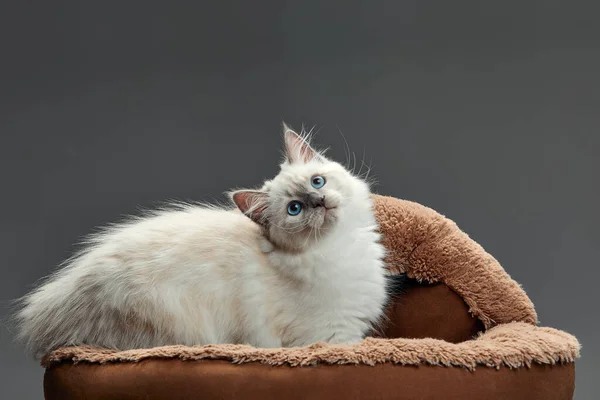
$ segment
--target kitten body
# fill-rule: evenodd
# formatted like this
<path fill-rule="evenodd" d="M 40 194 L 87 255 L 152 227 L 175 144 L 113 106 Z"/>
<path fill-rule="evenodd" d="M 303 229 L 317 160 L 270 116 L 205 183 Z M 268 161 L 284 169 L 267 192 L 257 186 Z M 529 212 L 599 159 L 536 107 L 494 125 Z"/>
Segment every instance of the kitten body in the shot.
<path fill-rule="evenodd" d="M 23 298 L 17 317 L 19 336 L 30 352 L 39 357 L 60 346 L 81 344 L 119 349 L 146 348 L 172 344 L 195 345 L 227 343 L 242 343 L 260 347 L 302 346 L 321 341 L 333 343 L 356 343 L 381 319 L 387 298 L 383 247 L 380 243 L 368 185 L 342 167 L 311 148 L 306 139 L 285 128 L 286 158 L 278 175 L 258 190 L 239 190 L 230 195 L 238 209 L 185 205 L 115 225 L 89 240 L 85 249 L 34 291 Z M 301 209 L 298 215 L 292 214 L 298 204 Z"/>

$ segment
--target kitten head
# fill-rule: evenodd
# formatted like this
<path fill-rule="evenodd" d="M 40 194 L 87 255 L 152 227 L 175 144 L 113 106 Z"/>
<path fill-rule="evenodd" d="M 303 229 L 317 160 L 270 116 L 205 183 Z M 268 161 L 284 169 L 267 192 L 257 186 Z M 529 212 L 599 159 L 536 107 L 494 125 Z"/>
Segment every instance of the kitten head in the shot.
<path fill-rule="evenodd" d="M 307 134 L 298 134 L 284 124 L 285 159 L 277 176 L 271 180 L 265 182 L 260 190 L 240 190 L 230 193 L 232 200 L 243 213 L 262 226 L 267 237 L 277 246 L 292 251 L 301 251 L 337 229 L 346 226 L 352 221 L 364 221 L 371 224 L 372 211 L 369 186 L 366 182 L 355 176 L 340 164 L 325 157 L 324 153 L 311 148 Z"/>

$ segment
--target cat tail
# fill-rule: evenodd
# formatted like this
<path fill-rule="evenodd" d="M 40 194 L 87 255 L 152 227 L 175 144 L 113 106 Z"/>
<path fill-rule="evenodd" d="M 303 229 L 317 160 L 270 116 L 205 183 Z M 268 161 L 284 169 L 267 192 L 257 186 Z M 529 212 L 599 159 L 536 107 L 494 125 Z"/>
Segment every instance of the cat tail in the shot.
<path fill-rule="evenodd" d="M 48 352 L 61 346 L 76 342 L 85 322 L 82 314 L 89 314 L 90 310 L 84 303 L 75 287 L 74 279 L 64 270 L 47 277 L 45 282 L 26 295 L 14 301 L 10 324 L 11 328 L 15 330 L 15 341 L 24 347 L 28 355 L 38 359 L 42 357 Z"/>
<path fill-rule="evenodd" d="M 40 359 L 49 352 L 60 347 L 86 344 L 90 345 L 101 344 L 107 347 L 115 347 L 119 342 L 119 329 L 124 327 L 120 304 L 124 304 L 127 297 L 115 290 L 111 293 L 103 283 L 106 278 L 105 273 L 111 268 L 104 268 L 92 254 L 85 252 L 69 260 L 56 272 L 45 279 L 37 288 L 14 302 L 10 325 L 15 331 L 15 341 L 23 346 L 28 354 L 36 359 Z"/>

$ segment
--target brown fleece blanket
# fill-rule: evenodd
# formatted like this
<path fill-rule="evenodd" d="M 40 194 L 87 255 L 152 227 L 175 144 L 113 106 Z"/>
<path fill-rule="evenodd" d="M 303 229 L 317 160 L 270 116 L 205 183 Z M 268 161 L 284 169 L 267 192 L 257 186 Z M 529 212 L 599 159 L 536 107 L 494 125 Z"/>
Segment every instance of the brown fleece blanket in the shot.
<path fill-rule="evenodd" d="M 304 348 L 278 349 L 258 349 L 242 345 L 215 345 L 196 347 L 175 346 L 125 351 L 80 347 L 58 349 L 45 357 L 42 363 L 47 368 L 61 361 L 97 363 L 118 362 L 136 362 L 150 358 L 191 360 L 210 359 L 228 360 L 235 363 L 257 362 L 274 365 L 304 366 L 318 364 L 364 364 L 371 365 L 388 362 L 406 365 L 426 364 L 431 365 L 460 366 L 471 369 L 478 365 L 515 368 L 534 364 L 552 364 L 572 361 L 579 356 L 579 344 L 573 336 L 555 329 L 536 327 L 537 316 L 532 303 L 520 286 L 509 276 L 495 259 L 457 227 L 455 223 L 431 209 L 416 203 L 378 195 L 374 195 L 376 213 L 388 252 L 387 261 L 391 272 L 406 272 L 408 276 L 419 281 L 443 283 L 463 299 L 471 315 L 481 321 L 486 331 L 475 339 L 460 343 L 452 343 L 435 339 L 383 339 L 369 338 L 355 346 L 337 346 L 320 343 Z"/>

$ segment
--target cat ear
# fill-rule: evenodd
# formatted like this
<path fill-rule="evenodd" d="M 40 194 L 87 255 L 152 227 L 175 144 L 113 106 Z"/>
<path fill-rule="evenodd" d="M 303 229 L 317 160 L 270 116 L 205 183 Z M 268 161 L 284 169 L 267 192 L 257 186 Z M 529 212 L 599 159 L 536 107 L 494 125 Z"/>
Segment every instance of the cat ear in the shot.
<path fill-rule="evenodd" d="M 283 124 L 283 130 L 285 146 L 285 154 L 289 163 L 307 163 L 316 158 L 320 158 L 320 155 L 310 145 L 307 139 L 298 134 L 284 123 Z"/>
<path fill-rule="evenodd" d="M 255 190 L 238 190 L 229 193 L 230 197 L 237 207 L 243 213 L 255 222 L 263 226 L 266 221 L 265 218 L 265 211 L 268 205 L 267 199 L 268 201 L 267 193 Z"/>

